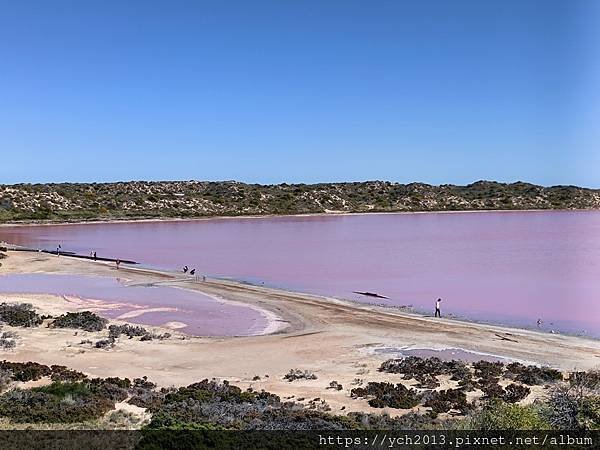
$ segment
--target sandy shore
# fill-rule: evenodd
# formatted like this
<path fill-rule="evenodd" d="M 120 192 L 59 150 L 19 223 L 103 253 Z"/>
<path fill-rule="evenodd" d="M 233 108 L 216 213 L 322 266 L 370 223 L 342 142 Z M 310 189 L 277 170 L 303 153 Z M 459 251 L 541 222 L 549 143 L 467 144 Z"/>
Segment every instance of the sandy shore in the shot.
<path fill-rule="evenodd" d="M 93 376 L 147 377 L 161 385 L 184 385 L 206 378 L 226 379 L 241 386 L 267 390 L 284 397 L 325 399 L 334 411 L 346 406 L 345 411 L 383 411 L 370 408 L 365 400 L 352 400 L 348 391 L 362 381 L 400 381 L 398 375 L 378 373 L 377 368 L 389 355 L 378 353 L 376 349 L 405 347 L 418 348 L 458 348 L 523 361 L 530 361 L 566 370 L 594 368 L 600 366 L 600 341 L 577 337 L 557 335 L 429 317 L 312 295 L 296 293 L 230 281 L 209 279 L 204 283 L 181 281 L 181 275 L 138 268 L 122 267 L 118 274 L 137 282 L 159 282 L 201 292 L 206 295 L 241 303 L 267 311 L 274 323 L 287 325 L 274 334 L 246 337 L 220 337 L 208 338 L 186 337 L 175 331 L 182 324 L 170 324 L 168 331 L 175 334 L 168 340 L 143 342 L 122 338 L 112 350 L 103 350 L 80 344 L 81 340 L 101 338 L 98 333 L 40 327 L 31 329 L 13 328 L 21 336 L 16 350 L 3 351 L 0 358 L 15 361 L 35 361 L 45 364 L 63 364 Z M 114 266 L 105 263 L 26 252 L 10 252 L 0 269 L 0 274 L 33 272 L 89 275 L 113 277 L 117 275 Z M 46 295 L 0 294 L 0 301 L 27 301 L 42 313 L 55 315 L 65 311 L 90 310 L 102 306 L 89 301 Z M 311 370 L 318 376 L 318 380 L 287 382 L 282 378 L 292 368 Z M 326 388 L 333 379 L 345 386 L 340 392 Z"/>

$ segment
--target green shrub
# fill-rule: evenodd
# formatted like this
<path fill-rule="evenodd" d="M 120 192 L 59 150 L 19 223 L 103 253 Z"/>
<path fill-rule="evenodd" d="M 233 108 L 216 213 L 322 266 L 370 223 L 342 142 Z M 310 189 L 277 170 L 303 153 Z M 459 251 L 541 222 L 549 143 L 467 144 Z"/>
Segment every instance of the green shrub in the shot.
<path fill-rule="evenodd" d="M 51 375 L 52 371 L 50 367 L 34 362 L 24 362 L 26 363 L 10 362 L 5 360 L 0 363 L 0 369 L 10 371 L 12 374 L 13 380 L 22 382 L 39 380 L 42 377 Z"/>
<path fill-rule="evenodd" d="M 577 421 L 580 428 L 587 430 L 600 430 L 600 396 L 593 396 L 585 397 L 581 402 L 577 416 Z"/>
<path fill-rule="evenodd" d="M 59 399 L 64 399 L 67 395 L 74 396 L 88 396 L 92 393 L 86 384 L 79 382 L 63 382 L 57 381 L 48 385 L 39 387 L 35 387 L 31 389 L 34 392 L 39 392 L 51 395 Z"/>
<path fill-rule="evenodd" d="M 12 326 L 31 327 L 36 326 L 42 323 L 42 319 L 33 309 L 32 304 L 20 303 L 0 303 L 0 321 Z"/>
<path fill-rule="evenodd" d="M 88 311 L 87 311 L 73 313 L 69 312 L 56 318 L 53 323 L 53 327 L 66 328 L 73 328 L 82 329 L 90 332 L 103 330 L 108 322 L 108 320 Z"/>
<path fill-rule="evenodd" d="M 413 389 L 409 389 L 399 383 L 395 385 L 387 382 L 369 382 L 366 388 L 355 388 L 351 390 L 351 397 L 373 397 L 368 402 L 371 407 L 380 408 L 388 407 L 402 409 L 409 409 L 418 405 L 422 396 L 418 392 Z"/>
<path fill-rule="evenodd" d="M 514 383 L 510 383 L 504 390 L 504 393 L 502 397 L 503 400 L 509 403 L 515 403 L 520 401 L 526 398 L 530 393 L 530 389 L 526 386 L 519 385 Z"/>
<path fill-rule="evenodd" d="M 432 408 L 432 413 L 435 415 L 442 413 L 448 412 L 451 410 L 458 410 L 462 412 L 466 411 L 468 407 L 466 395 L 461 389 L 449 389 L 447 390 L 435 391 L 431 393 L 429 397 L 424 404 L 424 406 Z"/>
<path fill-rule="evenodd" d="M 69 383 L 55 382 L 49 385 L 26 390 L 20 389 L 15 389 L 0 396 L 0 415 L 8 418 L 15 422 L 28 423 L 69 423 L 82 422 L 98 418 L 114 408 L 114 402 L 106 398 L 93 394 L 87 385 L 81 382 Z"/>
<path fill-rule="evenodd" d="M 562 373 L 558 370 L 547 367 L 539 367 L 531 365 L 526 366 L 517 362 L 507 365 L 507 371 L 506 376 L 527 385 L 541 385 L 562 380 Z"/>
<path fill-rule="evenodd" d="M 477 412 L 470 416 L 466 423 L 469 429 L 480 430 L 547 430 L 552 428 L 544 417 L 544 413 L 541 408 L 535 405 L 527 405 L 509 404 L 499 400 L 493 400 L 483 406 L 482 410 Z"/>
<path fill-rule="evenodd" d="M 86 379 L 87 377 L 86 375 L 80 372 L 73 370 L 69 369 L 65 366 L 57 365 L 53 365 L 49 368 L 52 370 L 51 381 L 80 381 Z"/>

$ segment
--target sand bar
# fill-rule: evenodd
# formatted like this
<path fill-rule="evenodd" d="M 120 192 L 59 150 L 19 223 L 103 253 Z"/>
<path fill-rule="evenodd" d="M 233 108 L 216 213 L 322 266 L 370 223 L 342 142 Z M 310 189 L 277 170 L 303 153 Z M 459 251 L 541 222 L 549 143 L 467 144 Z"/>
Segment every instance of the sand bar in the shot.
<path fill-rule="evenodd" d="M 83 347 L 78 343 L 89 333 L 47 328 L 15 329 L 21 337 L 16 349 L 3 352 L 1 358 L 14 361 L 35 361 L 46 364 L 63 364 L 94 376 L 148 377 L 161 385 L 184 385 L 206 378 L 227 379 L 242 386 L 265 389 L 285 397 L 321 397 L 334 407 L 347 406 L 346 411 L 373 410 L 364 401 L 351 399 L 346 391 L 325 390 L 330 381 L 335 380 L 350 388 L 359 378 L 368 381 L 392 380 L 394 375 L 378 373 L 377 367 L 390 356 L 371 351 L 377 347 L 455 348 L 501 356 L 510 359 L 535 362 L 566 370 L 584 370 L 600 366 L 600 341 L 591 339 L 430 317 L 367 305 L 359 305 L 341 300 L 291 292 L 230 281 L 209 279 L 202 284 L 191 280 L 187 282 L 178 281 L 175 285 L 230 301 L 240 302 L 269 312 L 286 326 L 272 334 L 244 337 L 185 337 L 176 332 L 172 340 L 144 342 L 124 339 L 113 349 L 105 350 Z M 0 269 L 1 274 L 30 272 L 105 276 L 114 277 L 117 273 L 113 265 L 103 263 L 25 252 L 10 252 Z M 55 296 L 0 295 L 1 301 L 28 301 L 43 313 L 56 314 L 60 312 L 87 309 L 86 301 L 75 302 Z M 182 275 L 145 269 L 122 267 L 118 274 L 137 282 L 151 282 L 181 279 Z M 281 378 L 292 368 L 311 370 L 319 376 L 317 380 L 289 383 Z"/>

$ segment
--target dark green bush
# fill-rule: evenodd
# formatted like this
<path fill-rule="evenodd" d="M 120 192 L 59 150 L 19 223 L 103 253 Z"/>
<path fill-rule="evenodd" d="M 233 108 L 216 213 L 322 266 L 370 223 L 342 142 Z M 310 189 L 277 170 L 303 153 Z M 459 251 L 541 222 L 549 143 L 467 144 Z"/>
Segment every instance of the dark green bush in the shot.
<path fill-rule="evenodd" d="M 88 377 L 81 372 L 69 369 L 65 366 L 59 365 L 52 365 L 50 368 L 52 372 L 51 379 L 53 381 L 69 381 L 71 382 L 84 380 Z"/>
<path fill-rule="evenodd" d="M 449 390 L 433 391 L 429 396 L 429 397 L 423 405 L 427 407 L 431 407 L 434 414 L 449 412 L 451 410 L 457 410 L 461 412 L 467 411 L 468 405 L 466 395 L 464 391 L 459 389 L 447 389 Z"/>
<path fill-rule="evenodd" d="M 73 313 L 69 312 L 56 318 L 53 323 L 53 327 L 64 328 L 74 328 L 81 329 L 92 332 L 95 331 L 101 331 L 109 321 L 89 311 L 87 311 Z"/>
<path fill-rule="evenodd" d="M 540 367 L 531 365 L 527 366 L 516 362 L 507 365 L 507 371 L 506 376 L 527 385 L 540 385 L 554 382 L 562 380 L 562 375 L 560 371 L 547 367 Z"/>
<path fill-rule="evenodd" d="M 519 385 L 514 383 L 512 383 L 504 388 L 505 393 L 501 396 L 503 400 L 509 403 L 515 403 L 524 399 L 530 394 L 531 390 L 526 386 Z"/>
<path fill-rule="evenodd" d="M 486 378 L 499 377 L 503 374 L 504 370 L 504 364 L 501 362 L 491 362 L 483 360 L 473 363 L 473 367 L 475 370 L 475 377 Z"/>
<path fill-rule="evenodd" d="M 24 303 L 0 303 L 0 321 L 12 326 L 31 327 L 36 326 L 42 323 L 42 319 L 33 309 L 32 305 Z"/>
<path fill-rule="evenodd" d="M 39 380 L 42 377 L 51 375 L 52 371 L 50 367 L 34 362 L 24 362 L 26 363 L 10 362 L 5 360 L 0 363 L 0 369 L 7 370 L 12 373 L 13 380 L 22 382 Z"/>
<path fill-rule="evenodd" d="M 364 397 L 362 398 L 373 397 L 368 402 L 371 407 L 380 408 L 388 407 L 402 409 L 409 409 L 418 405 L 421 399 L 422 395 L 413 389 L 409 389 L 399 383 L 395 385 L 387 382 L 369 382 L 366 388 L 355 388 L 351 390 L 351 397 Z"/>

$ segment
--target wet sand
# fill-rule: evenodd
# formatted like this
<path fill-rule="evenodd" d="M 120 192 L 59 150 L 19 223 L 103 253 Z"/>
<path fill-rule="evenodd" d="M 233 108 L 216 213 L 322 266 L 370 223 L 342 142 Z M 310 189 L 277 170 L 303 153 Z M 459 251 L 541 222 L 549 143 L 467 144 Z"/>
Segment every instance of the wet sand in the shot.
<path fill-rule="evenodd" d="M 241 386 L 267 390 L 284 397 L 322 398 L 329 404 L 334 412 L 345 406 L 345 411 L 383 411 L 370 408 L 365 400 L 352 400 L 348 393 L 358 380 L 400 382 L 400 375 L 378 373 L 377 367 L 390 356 L 373 350 L 380 348 L 397 348 L 406 347 L 426 349 L 456 348 L 551 366 L 564 370 L 584 370 L 600 366 L 600 341 L 584 338 L 435 318 L 313 295 L 302 294 L 229 281 L 209 279 L 204 283 L 181 281 L 181 274 L 123 267 L 117 274 L 137 282 L 162 282 L 270 311 L 271 319 L 287 326 L 274 334 L 246 337 L 187 337 L 173 330 L 182 324 L 176 324 L 168 330 L 175 336 L 168 340 L 143 342 L 121 338 L 114 349 L 102 350 L 80 345 L 80 340 L 100 338 L 98 334 L 66 329 L 52 329 L 41 327 L 30 329 L 14 328 L 21 338 L 16 349 L 1 352 L 0 358 L 15 361 L 35 361 L 45 364 L 63 364 L 93 376 L 147 377 L 161 385 L 184 385 L 206 378 L 226 379 Z M 114 265 L 27 252 L 10 252 L 0 269 L 0 274 L 29 272 L 104 276 L 116 277 Z M 66 311 L 93 309 L 95 302 L 45 295 L 1 294 L 1 301 L 29 301 L 42 313 L 56 314 Z M 287 382 L 282 378 L 291 369 L 311 370 L 318 376 L 318 380 Z M 333 379 L 345 386 L 340 392 L 326 388 Z"/>

